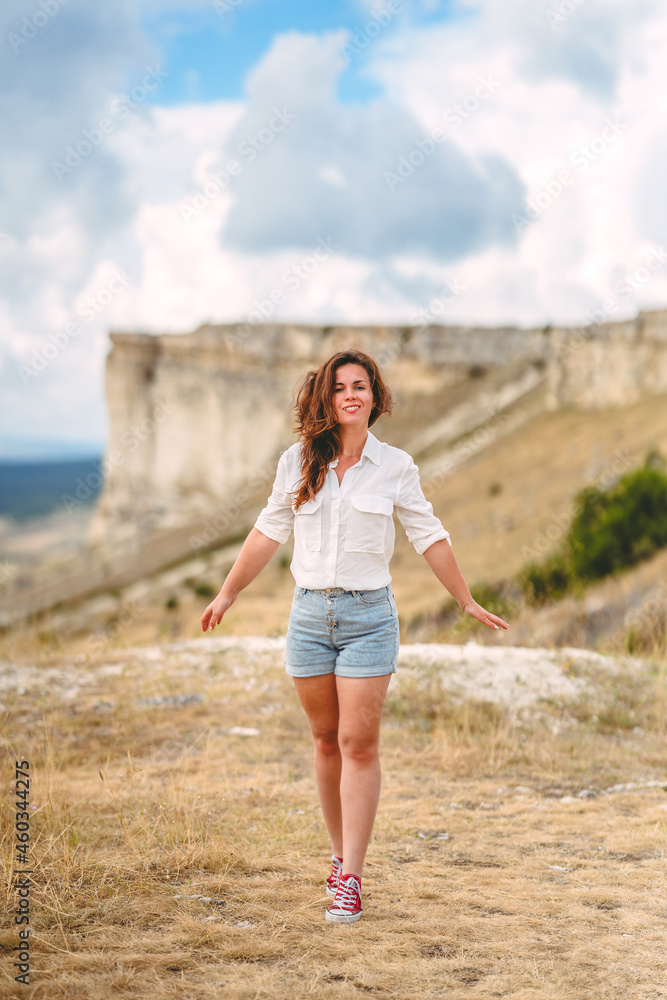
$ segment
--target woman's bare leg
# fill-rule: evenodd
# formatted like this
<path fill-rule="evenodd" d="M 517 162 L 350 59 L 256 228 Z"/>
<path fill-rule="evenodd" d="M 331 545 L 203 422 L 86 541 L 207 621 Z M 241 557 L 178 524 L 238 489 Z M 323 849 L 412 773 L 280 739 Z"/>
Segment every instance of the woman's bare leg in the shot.
<path fill-rule="evenodd" d="M 340 791 L 342 762 L 338 739 L 339 709 L 335 675 L 333 673 L 317 677 L 293 678 L 298 696 L 307 715 L 314 741 L 314 760 L 315 778 L 324 820 L 330 836 L 333 855 L 343 857 L 343 828 Z"/>
<path fill-rule="evenodd" d="M 356 874 L 361 877 L 363 865 L 375 818 L 380 794 L 381 770 L 379 755 L 380 725 L 384 701 L 392 674 L 366 678 L 336 677 L 339 713 L 338 740 L 342 761 L 340 788 L 344 853 L 343 872 Z"/>

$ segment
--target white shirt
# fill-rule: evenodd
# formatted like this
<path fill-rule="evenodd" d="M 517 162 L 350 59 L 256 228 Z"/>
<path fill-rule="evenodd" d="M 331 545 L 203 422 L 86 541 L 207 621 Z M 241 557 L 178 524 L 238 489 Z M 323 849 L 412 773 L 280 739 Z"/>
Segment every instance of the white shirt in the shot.
<path fill-rule="evenodd" d="M 392 515 L 394 511 L 419 555 L 440 538 L 452 541 L 421 490 L 418 466 L 409 454 L 376 438 L 369 430 L 360 460 L 346 471 L 340 485 L 335 470 L 338 458 L 329 464 L 326 481 L 319 493 L 295 512 L 289 491 L 295 490 L 301 475 L 299 460 L 301 443 L 292 444 L 280 457 L 271 496 L 253 526 L 277 542 L 285 543 L 294 529 L 294 553 L 290 568 L 297 585 L 309 589 L 339 587 L 349 590 L 376 589 L 390 584 L 389 562 L 394 550 L 395 530 Z"/>

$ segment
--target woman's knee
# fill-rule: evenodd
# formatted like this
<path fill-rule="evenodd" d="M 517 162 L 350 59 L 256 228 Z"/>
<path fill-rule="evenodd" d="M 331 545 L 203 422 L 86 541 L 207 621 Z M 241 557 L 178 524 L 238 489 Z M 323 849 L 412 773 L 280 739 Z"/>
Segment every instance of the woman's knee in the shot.
<path fill-rule="evenodd" d="M 347 758 L 362 762 L 371 761 L 378 757 L 378 739 L 372 736 L 354 733 L 343 733 L 339 735 L 339 745 L 343 756 Z"/>
<path fill-rule="evenodd" d="M 338 732 L 334 730 L 321 731 L 313 732 L 313 738 L 316 751 L 325 756 L 330 756 L 339 753 L 340 749 L 338 739 Z"/>

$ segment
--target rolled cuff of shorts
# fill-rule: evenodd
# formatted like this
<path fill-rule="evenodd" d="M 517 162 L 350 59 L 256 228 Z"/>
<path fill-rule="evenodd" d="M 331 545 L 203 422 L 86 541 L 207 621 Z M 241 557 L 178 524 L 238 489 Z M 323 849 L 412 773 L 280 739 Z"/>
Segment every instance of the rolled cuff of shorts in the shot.
<path fill-rule="evenodd" d="M 435 542 L 446 538 L 450 546 L 452 545 L 450 535 L 444 528 L 442 531 L 437 531 L 423 539 L 414 540 L 413 544 L 417 554 L 421 555 Z"/>

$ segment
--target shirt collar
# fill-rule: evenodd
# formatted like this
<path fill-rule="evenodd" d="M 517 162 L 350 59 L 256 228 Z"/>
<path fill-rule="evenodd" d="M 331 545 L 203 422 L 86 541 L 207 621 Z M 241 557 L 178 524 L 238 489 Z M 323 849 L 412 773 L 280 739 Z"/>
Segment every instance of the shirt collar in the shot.
<path fill-rule="evenodd" d="M 375 464 L 380 466 L 381 442 L 368 430 L 365 444 L 361 456 L 361 461 L 365 456 Z M 329 464 L 329 468 L 335 468 L 338 463 L 338 457 Z"/>

